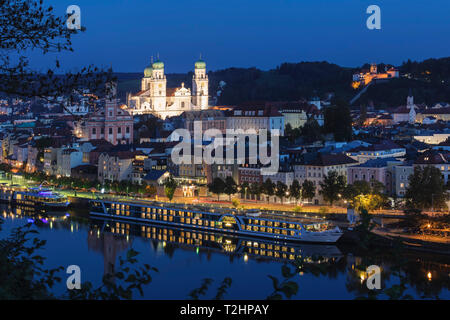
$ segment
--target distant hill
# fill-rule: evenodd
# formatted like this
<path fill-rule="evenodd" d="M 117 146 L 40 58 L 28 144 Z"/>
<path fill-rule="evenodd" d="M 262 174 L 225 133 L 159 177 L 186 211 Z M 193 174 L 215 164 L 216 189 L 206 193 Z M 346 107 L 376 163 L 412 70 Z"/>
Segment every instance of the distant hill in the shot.
<path fill-rule="evenodd" d="M 336 96 L 349 101 L 357 92 L 351 87 L 352 75 L 361 68 L 347 68 L 326 62 L 302 62 L 298 63 L 283 63 L 274 69 L 266 71 L 255 68 L 230 68 L 208 72 L 210 83 L 210 95 L 215 96 L 221 81 L 227 83 L 218 99 L 218 105 L 233 105 L 248 101 L 264 100 L 279 101 L 306 99 L 316 95 L 322 97 L 327 93 L 334 92 Z M 356 103 L 357 105 L 373 103 L 374 106 L 383 108 L 397 106 L 403 104 L 410 88 L 413 89 L 416 103 L 426 103 L 430 105 L 442 101 L 450 102 L 450 58 L 442 58 L 440 59 L 430 59 L 420 62 L 408 61 L 397 67 L 402 75 L 408 76 L 371 86 Z M 136 92 L 140 90 L 140 80 L 143 74 L 129 73 L 119 73 L 119 95 L 125 97 L 126 92 Z M 184 81 L 186 87 L 191 87 L 192 72 L 185 74 L 167 74 L 168 87 L 178 86 Z"/>

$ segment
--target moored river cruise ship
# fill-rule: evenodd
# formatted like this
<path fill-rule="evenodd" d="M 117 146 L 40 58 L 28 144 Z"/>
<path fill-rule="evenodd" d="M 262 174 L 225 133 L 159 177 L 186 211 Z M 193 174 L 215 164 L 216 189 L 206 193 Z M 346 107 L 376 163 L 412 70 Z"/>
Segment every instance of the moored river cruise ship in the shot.
<path fill-rule="evenodd" d="M 335 243 L 344 233 L 337 227 L 330 229 L 327 221 L 311 221 L 307 222 L 296 219 L 287 219 L 266 213 L 257 216 L 242 214 L 228 208 L 209 208 L 197 206 L 187 206 L 178 204 L 147 201 L 128 201 L 105 199 L 91 200 L 91 207 L 90 212 L 92 216 L 107 217 L 114 220 L 126 220 L 147 223 L 175 226 L 182 228 L 200 229 L 249 236 L 269 238 L 279 240 L 302 242 Z"/>
<path fill-rule="evenodd" d="M 0 202 L 9 203 L 16 206 L 30 207 L 48 210 L 66 210 L 70 203 L 67 197 L 51 190 L 51 189 L 39 187 L 31 188 L 26 188 L 15 185 L 9 186 L 5 184 L 0 184 Z"/>

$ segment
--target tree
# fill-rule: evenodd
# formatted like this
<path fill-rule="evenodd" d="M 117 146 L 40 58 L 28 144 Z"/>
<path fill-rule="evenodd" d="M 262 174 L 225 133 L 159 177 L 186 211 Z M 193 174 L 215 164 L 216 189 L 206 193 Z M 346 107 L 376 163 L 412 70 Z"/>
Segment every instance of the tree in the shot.
<path fill-rule="evenodd" d="M 156 195 L 157 191 L 156 187 L 152 185 L 147 185 L 145 188 L 145 193 L 146 193 L 148 197 L 154 197 Z"/>
<path fill-rule="evenodd" d="M 324 200 L 329 202 L 331 204 L 339 199 L 339 195 L 342 194 L 346 185 L 346 179 L 344 175 L 339 175 L 337 171 L 329 171 L 328 175 L 324 175 L 323 180 L 320 184 L 321 190 L 318 192 L 323 196 Z"/>
<path fill-rule="evenodd" d="M 424 209 L 435 208 L 446 208 L 446 192 L 444 184 L 444 180 L 440 171 L 437 167 L 430 166 L 424 167 L 415 167 L 414 172 L 409 178 L 409 185 L 406 191 L 405 197 L 407 201 L 408 206 L 412 208 Z"/>
<path fill-rule="evenodd" d="M 53 12 L 53 8 L 44 6 L 42 1 L 21 0 L 11 1 L 0 0 L 0 93 L 32 98 L 38 97 L 46 99 L 63 95 L 72 98 L 74 94 L 74 89 L 89 88 L 94 94 L 106 93 L 104 83 L 114 80 L 110 69 L 107 73 L 93 66 L 88 66 L 75 73 L 63 73 L 59 61 L 55 60 L 55 66 L 45 71 L 35 71 L 30 68 L 29 59 L 25 54 L 38 51 L 44 55 L 49 53 L 56 54 L 66 51 L 73 51 L 72 44 L 72 36 L 85 30 L 84 26 L 79 30 L 72 30 L 66 27 L 66 17 L 58 17 Z"/>
<path fill-rule="evenodd" d="M 235 198 L 234 199 L 233 197 L 232 202 L 233 207 L 237 209 L 240 205 L 240 203 L 239 199 Z"/>
<path fill-rule="evenodd" d="M 316 119 L 310 117 L 306 122 L 302 128 L 301 130 L 301 134 L 306 142 L 311 143 L 309 142 L 314 142 L 322 139 L 322 130 Z"/>
<path fill-rule="evenodd" d="M 290 196 L 296 199 L 296 203 L 301 197 L 301 186 L 298 180 L 296 179 L 294 179 L 289 189 Z"/>
<path fill-rule="evenodd" d="M 164 187 L 165 195 L 168 197 L 169 201 L 172 201 L 174 194 L 178 184 L 177 183 L 173 177 L 172 175 L 169 175 L 164 184 Z"/>
<path fill-rule="evenodd" d="M 216 199 L 219 200 L 220 194 L 224 193 L 225 187 L 225 183 L 221 178 L 217 177 L 216 179 L 215 177 L 212 183 L 208 185 L 208 188 L 209 192 L 216 194 L 218 198 Z"/>
<path fill-rule="evenodd" d="M 346 101 L 341 99 L 336 99 L 332 102 L 332 106 L 325 109 L 324 116 L 324 133 L 333 133 L 335 141 L 350 141 L 352 137 L 352 120 L 349 107 Z"/>
<path fill-rule="evenodd" d="M 283 202 L 283 198 L 287 195 L 286 194 L 288 187 L 283 182 L 279 181 L 278 181 L 276 185 L 275 193 L 278 198 L 280 198 L 280 201 Z"/>
<path fill-rule="evenodd" d="M 386 200 L 386 196 L 384 193 L 384 185 L 380 182 L 376 180 L 372 180 L 370 183 L 364 180 L 358 180 L 353 183 L 346 186 L 343 192 L 343 196 L 352 206 L 360 211 L 363 209 L 367 211 L 374 210 L 381 207 L 385 204 Z"/>
<path fill-rule="evenodd" d="M 296 139 L 300 137 L 302 133 L 302 129 L 300 128 L 292 128 L 291 124 L 289 122 L 285 127 L 285 137 L 292 143 L 293 143 L 297 140 Z"/>
<path fill-rule="evenodd" d="M 229 200 L 231 201 L 231 196 L 237 192 L 237 185 L 233 178 L 229 176 L 227 176 L 225 181 L 225 185 L 224 192 L 226 194 L 229 196 Z"/>
<path fill-rule="evenodd" d="M 268 197 L 267 199 L 269 203 L 269 197 L 274 195 L 275 191 L 275 185 L 270 178 L 268 178 L 263 182 L 262 189 L 263 193 L 267 195 Z"/>
<path fill-rule="evenodd" d="M 249 189 L 249 193 L 253 195 L 257 198 L 259 198 L 259 197 L 262 192 L 262 186 L 260 184 L 256 183 L 251 183 Z"/>
<path fill-rule="evenodd" d="M 246 195 L 249 190 L 249 183 L 247 182 L 245 182 L 241 184 L 238 189 L 240 192 L 242 198 L 245 198 Z"/>
<path fill-rule="evenodd" d="M 304 199 L 308 199 L 310 202 L 315 197 L 316 189 L 314 183 L 311 181 L 306 179 L 303 183 L 302 186 L 302 196 Z"/>

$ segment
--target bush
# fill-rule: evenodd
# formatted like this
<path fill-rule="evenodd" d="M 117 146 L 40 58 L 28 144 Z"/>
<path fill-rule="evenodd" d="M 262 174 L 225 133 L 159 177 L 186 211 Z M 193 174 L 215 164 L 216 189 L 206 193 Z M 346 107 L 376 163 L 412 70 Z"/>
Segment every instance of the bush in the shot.
<path fill-rule="evenodd" d="M 234 199 L 233 197 L 232 202 L 233 207 L 238 208 L 240 206 L 240 202 L 239 199 L 235 198 Z"/>

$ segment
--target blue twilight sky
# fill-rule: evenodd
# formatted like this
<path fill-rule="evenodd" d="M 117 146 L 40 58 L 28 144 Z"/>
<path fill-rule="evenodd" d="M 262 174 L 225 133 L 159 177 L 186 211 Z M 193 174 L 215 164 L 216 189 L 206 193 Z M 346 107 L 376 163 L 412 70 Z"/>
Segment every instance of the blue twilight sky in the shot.
<path fill-rule="evenodd" d="M 450 0 L 444 0 L 229 0 L 225 1 L 211 0 L 45 0 L 44 3 L 54 5 L 55 11 L 64 15 L 68 5 L 75 4 L 81 8 L 81 20 L 87 31 L 75 37 L 73 41 L 75 52 L 59 55 L 63 67 L 73 70 L 89 64 L 103 66 L 113 65 L 114 72 L 141 72 L 149 62 L 151 55 L 158 54 L 165 63 L 167 73 L 189 71 L 201 52 L 210 71 L 230 67 L 256 67 L 269 70 L 282 62 L 319 61 L 325 60 L 344 66 L 358 66 L 368 62 L 382 62 L 399 64 L 409 58 L 417 60 L 450 56 Z M 381 7 L 381 30 L 368 30 L 366 26 L 366 9 L 371 3 Z M 54 65 L 54 56 L 33 54 L 32 65 L 41 68 Z"/>

